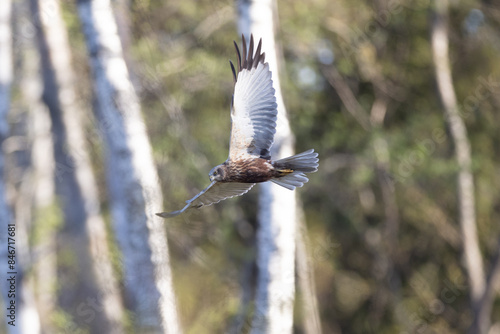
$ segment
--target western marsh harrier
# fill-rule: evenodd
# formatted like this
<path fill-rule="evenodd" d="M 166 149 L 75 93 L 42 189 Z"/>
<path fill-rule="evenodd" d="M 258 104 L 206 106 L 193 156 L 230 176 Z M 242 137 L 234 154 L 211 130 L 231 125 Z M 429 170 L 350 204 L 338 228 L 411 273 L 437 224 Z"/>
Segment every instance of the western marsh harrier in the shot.
<path fill-rule="evenodd" d="M 198 208 L 216 203 L 228 198 L 245 194 L 257 183 L 271 181 L 290 190 L 303 186 L 308 180 L 304 173 L 311 173 L 317 171 L 319 159 L 313 149 L 304 152 L 293 156 L 275 161 L 271 159 L 270 151 L 276 130 L 277 106 L 269 64 L 265 62 L 265 53 L 261 53 L 262 40 L 260 40 L 254 56 L 253 50 L 255 44 L 251 35 L 248 53 L 245 39 L 243 35 L 243 61 L 236 41 L 234 43 L 238 59 L 237 72 L 232 62 L 230 62 L 235 84 L 231 110 L 231 118 L 232 124 L 230 140 L 229 157 L 225 162 L 213 168 L 209 174 L 211 184 L 190 200 L 186 201 L 186 205 L 181 210 L 160 213 L 156 215 L 166 218 L 177 216 L 190 208 Z"/>

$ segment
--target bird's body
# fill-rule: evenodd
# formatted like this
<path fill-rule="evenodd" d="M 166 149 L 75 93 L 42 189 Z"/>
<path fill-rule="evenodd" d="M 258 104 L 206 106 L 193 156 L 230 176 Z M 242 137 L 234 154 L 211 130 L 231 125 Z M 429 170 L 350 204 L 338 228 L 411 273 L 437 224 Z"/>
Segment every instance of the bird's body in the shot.
<path fill-rule="evenodd" d="M 318 155 L 312 149 L 293 156 L 275 161 L 271 159 L 270 151 L 276 130 L 277 106 L 268 63 L 265 63 L 265 54 L 261 52 L 261 39 L 254 56 L 253 49 L 253 36 L 251 36 L 248 54 L 245 40 L 243 36 L 243 61 L 236 42 L 234 43 L 238 57 L 237 71 L 231 62 L 235 86 L 231 111 L 231 118 L 232 124 L 230 142 L 229 157 L 225 162 L 215 167 L 210 171 L 209 176 L 212 183 L 197 195 L 188 201 L 183 209 L 169 213 L 165 212 L 156 215 L 167 218 L 176 216 L 190 208 L 197 208 L 216 203 L 227 198 L 241 195 L 247 192 L 257 183 L 271 181 L 290 190 L 303 186 L 308 180 L 304 173 L 309 173 L 317 171 L 318 165 Z"/>
<path fill-rule="evenodd" d="M 219 180 L 219 182 L 230 182 L 253 183 L 257 183 L 269 181 L 274 175 L 274 167 L 270 160 L 259 158 L 251 159 L 241 160 L 236 164 L 229 160 L 219 166 L 225 169 L 224 172 L 225 177 Z"/>
<path fill-rule="evenodd" d="M 218 166 L 216 166 L 224 170 L 224 177 L 218 180 L 220 182 L 230 182 L 253 183 L 259 183 L 269 181 L 276 178 L 281 178 L 294 172 L 295 171 L 285 164 L 262 158 L 256 158 L 252 159 L 240 160 L 237 164 L 229 160 Z"/>

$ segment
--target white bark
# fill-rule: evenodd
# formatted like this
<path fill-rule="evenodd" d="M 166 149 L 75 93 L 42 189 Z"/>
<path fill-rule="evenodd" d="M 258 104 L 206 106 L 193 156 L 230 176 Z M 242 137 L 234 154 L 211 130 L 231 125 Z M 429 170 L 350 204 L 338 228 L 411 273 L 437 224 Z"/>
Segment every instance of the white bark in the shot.
<path fill-rule="evenodd" d="M 97 186 L 91 167 L 88 151 L 84 135 L 82 111 L 76 102 L 75 78 L 71 64 L 71 59 L 69 43 L 65 25 L 62 19 L 59 2 L 55 0 L 34 0 L 34 12 L 40 18 L 41 28 L 39 33 L 45 80 L 45 87 L 44 98 L 50 108 L 53 121 L 53 129 L 59 130 L 55 133 L 56 143 L 55 147 L 57 160 L 56 182 L 61 182 L 72 188 L 67 190 L 72 200 L 61 200 L 68 223 L 83 226 L 85 235 L 79 235 L 79 227 L 73 228 L 69 226 L 64 233 L 73 234 L 69 239 L 73 244 L 82 242 L 82 248 L 78 251 L 86 254 L 78 254 L 80 259 L 90 252 L 89 267 L 96 285 L 97 296 L 94 296 L 102 306 L 104 318 L 107 327 L 106 331 L 112 333 L 122 333 L 123 309 L 120 295 L 111 264 L 104 221 L 101 215 Z M 81 265 L 79 270 L 86 270 L 85 266 Z M 73 212 L 79 213 L 74 216 Z"/>
<path fill-rule="evenodd" d="M 28 266 L 32 267 L 32 275 L 25 275 L 24 281 L 28 281 L 23 291 L 23 302 L 27 304 L 28 310 L 20 313 L 25 316 L 20 327 L 23 333 L 39 333 L 42 328 L 46 332 L 54 332 L 50 319 L 56 304 L 57 272 L 55 227 L 50 230 L 44 226 L 42 238 L 39 233 L 42 229 L 35 224 L 38 215 L 49 210 L 54 210 L 55 202 L 54 191 L 54 166 L 53 143 L 50 128 L 50 119 L 47 108 L 41 102 L 42 86 L 40 75 L 39 53 L 35 45 L 35 39 L 26 40 L 18 44 L 17 55 L 22 57 L 19 84 L 22 88 L 22 98 L 29 110 L 28 114 L 23 114 L 19 123 L 28 122 L 28 133 L 16 133 L 9 137 L 8 150 L 10 155 L 16 150 L 18 154 L 24 151 L 31 151 L 30 166 L 15 166 L 24 169 L 23 173 L 13 173 L 17 176 L 9 180 L 12 190 L 15 184 L 19 184 L 15 199 L 15 210 L 16 224 L 20 233 L 19 240 L 23 242 L 17 246 L 25 250 L 25 258 L 29 260 Z M 27 1 L 16 9 L 16 29 L 20 29 L 21 22 L 26 22 L 27 18 L 32 16 L 29 12 L 29 7 Z M 28 233 L 32 233 L 38 236 L 36 244 L 28 245 Z M 16 119 L 21 116 L 14 113 L 12 117 Z M 35 292 L 33 296 L 29 293 L 28 288 Z"/>
<path fill-rule="evenodd" d="M 10 106 L 10 97 L 13 71 L 12 56 L 12 44 L 11 21 L 11 0 L 5 0 L 0 3 L 0 145 L 6 139 L 9 129 L 7 116 Z M 0 219 L 1 222 L 10 222 L 12 218 L 5 195 L 4 182 L 4 158 L 3 151 L 0 150 Z M 4 236 L 4 230 L 0 234 Z"/>
<path fill-rule="evenodd" d="M 135 314 L 135 324 L 138 332 L 152 332 L 179 333 L 181 329 L 177 315 L 176 304 L 173 290 L 166 235 L 162 219 L 154 215 L 162 205 L 162 196 L 149 142 L 141 115 L 138 99 L 130 81 L 109 0 L 80 0 L 78 4 L 78 10 L 87 45 L 98 103 L 97 114 L 99 129 L 104 135 L 107 148 L 107 179 L 115 232 L 123 257 L 123 267 L 125 275 L 125 287 L 129 303 Z"/>
<path fill-rule="evenodd" d="M 304 317 L 304 332 L 307 334 L 322 334 L 322 329 L 319 314 L 316 292 L 313 265 L 311 257 L 308 248 L 310 245 L 307 233 L 307 228 L 305 224 L 304 212 L 299 205 L 297 212 L 297 243 L 296 247 L 298 284 L 303 301 L 302 306 Z M 334 333 L 341 332 L 339 331 L 335 331 Z"/>
<path fill-rule="evenodd" d="M 251 333 L 291 333 L 293 325 L 293 308 L 295 293 L 295 255 L 296 205 L 295 192 L 286 189 L 277 185 L 268 182 L 261 185 L 261 189 L 258 218 L 259 226 L 257 233 L 257 258 L 258 274 L 254 316 Z M 263 45 L 262 49 L 266 54 L 266 59 L 271 69 L 278 107 L 277 131 L 271 153 L 274 160 L 293 155 L 293 138 L 289 125 L 279 83 L 277 48 L 274 37 L 276 1 L 271 0 L 255 0 L 251 1 L 238 1 L 239 16 L 238 25 L 240 32 L 244 34 L 248 41 L 251 33 L 257 42 L 262 37 Z"/>
<path fill-rule="evenodd" d="M 6 318 L 7 323 L 7 332 L 12 333 L 40 333 L 40 321 L 34 300 L 29 277 L 26 271 L 31 265 L 31 259 L 28 241 L 28 225 L 27 220 L 18 219 L 15 222 L 6 197 L 5 181 L 6 173 L 5 169 L 4 148 L 5 140 L 9 133 L 7 115 L 10 108 L 10 92 L 13 76 L 12 51 L 11 14 L 11 0 L 0 2 L 0 146 L 2 150 L 0 154 L 0 220 L 1 224 L 0 239 L 0 265 L 2 281 L 1 286 L 5 309 L 11 306 L 11 302 L 15 301 L 14 318 Z M 13 276 L 15 280 L 15 290 L 11 290 L 11 284 L 6 280 Z M 7 242 L 9 236 L 9 243 L 16 253 L 7 253 Z M 7 266 L 9 260 L 13 260 L 6 255 L 14 256 L 13 267 Z M 15 224 L 15 230 L 7 229 L 7 224 Z M 23 207 L 24 211 L 30 206 Z M 11 320 L 14 326 L 9 324 Z M 15 233 L 8 235 L 7 232 Z"/>
<path fill-rule="evenodd" d="M 13 224 L 12 214 L 7 199 L 4 178 L 4 153 L 2 149 L 2 145 L 8 134 L 8 123 L 7 116 L 10 105 L 10 95 L 12 80 L 12 45 L 11 22 L 11 0 L 5 0 L 0 2 L 0 223 L 0 248 L 0 272 L 1 282 L 0 287 L 4 303 L 2 306 L 5 311 L 11 300 L 8 296 L 9 284 L 6 273 L 10 271 L 8 266 L 7 231 L 7 224 Z M 7 325 L 7 329 L 9 333 L 17 333 L 18 328 Z M 16 298 L 16 303 L 21 298 Z"/>
<path fill-rule="evenodd" d="M 432 28 L 432 49 L 437 82 L 446 117 L 454 144 L 457 163 L 459 170 L 458 174 L 459 220 L 461 229 L 465 270 L 468 278 L 473 311 L 476 318 L 478 313 L 480 301 L 484 293 L 486 283 L 482 258 L 478 241 L 475 208 L 475 201 L 473 177 L 471 166 L 471 151 L 466 128 L 463 120 L 460 115 L 457 104 L 457 99 L 454 90 L 448 52 L 448 31 L 447 24 L 448 0 L 435 0 L 436 16 Z M 475 333 L 486 333 L 489 327 L 489 319 L 481 319 L 480 329 L 471 331 Z"/>
<path fill-rule="evenodd" d="M 13 71 L 12 64 L 12 43 L 11 20 L 11 10 L 12 5 L 11 0 L 5 0 L 0 3 L 0 119 L 3 123 L 0 123 L 0 137 L 3 141 L 8 133 L 7 115 L 10 105 L 10 92 L 11 88 Z"/>
<path fill-rule="evenodd" d="M 33 213 L 38 214 L 50 210 L 54 210 L 55 202 L 54 176 L 53 143 L 50 128 L 50 119 L 47 111 L 40 104 L 39 100 L 29 99 L 34 102 L 30 106 L 30 116 L 32 127 L 32 137 L 33 141 L 31 158 L 32 166 L 32 179 L 24 182 L 31 182 L 34 188 L 33 201 Z M 47 332 L 55 331 L 50 318 L 56 308 L 57 298 L 56 294 L 57 280 L 56 232 L 54 226 L 51 230 L 46 230 L 33 246 L 33 253 L 42 259 L 34 263 L 34 274 L 36 297 L 42 328 Z M 20 214 L 27 211 L 25 201 L 19 197 L 16 212 Z M 29 82 L 23 81 L 27 91 L 32 90 Z"/>

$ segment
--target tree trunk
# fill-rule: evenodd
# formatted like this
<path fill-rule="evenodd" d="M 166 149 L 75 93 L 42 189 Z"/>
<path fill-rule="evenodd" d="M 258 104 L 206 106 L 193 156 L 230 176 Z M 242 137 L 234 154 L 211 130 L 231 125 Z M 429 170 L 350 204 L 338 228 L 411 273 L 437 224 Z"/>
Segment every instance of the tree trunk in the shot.
<path fill-rule="evenodd" d="M 26 269 L 31 267 L 31 256 L 28 241 L 28 223 L 26 219 L 19 218 L 15 221 L 6 196 L 5 177 L 6 176 L 4 150 L 8 146 L 6 141 L 9 131 L 7 116 L 10 106 L 10 93 L 13 76 L 11 23 L 12 3 L 8 0 L 0 3 L 0 145 L 1 149 L 0 154 L 0 220 L 1 224 L 0 241 L 1 248 L 0 253 L 2 285 L 1 286 L 4 303 L 8 333 L 40 333 L 40 321 L 32 291 L 31 277 Z M 25 203 L 24 211 L 28 211 L 29 204 Z"/>
<path fill-rule="evenodd" d="M 0 3 L 0 220 L 2 224 L 1 228 L 4 229 L 0 234 L 2 238 L 1 246 L 6 245 L 6 224 L 13 222 L 11 212 L 7 202 L 4 178 L 4 154 L 2 148 L 3 141 L 8 137 L 9 127 L 7 117 L 10 106 L 10 99 L 13 67 L 12 60 L 12 44 L 11 21 L 11 10 L 12 5 L 11 0 L 5 0 Z M 2 256 L 2 265 L 6 264 Z M 2 248 L 2 255 L 6 251 Z M 4 270 L 1 274 L 5 274 Z"/>
<path fill-rule="evenodd" d="M 258 274 L 254 316 L 251 333 L 291 333 L 293 325 L 293 309 L 295 293 L 295 243 L 296 221 L 296 207 L 295 192 L 268 182 L 261 185 L 259 204 L 257 240 L 257 260 Z M 271 153 L 274 160 L 293 155 L 293 136 L 290 129 L 280 87 L 278 67 L 277 47 L 275 41 L 275 30 L 276 2 L 271 0 L 238 1 L 238 8 L 239 16 L 238 25 L 240 32 L 244 34 L 248 41 L 251 33 L 256 40 L 263 39 L 263 49 L 273 75 L 273 82 L 278 108 L 277 130 Z"/>
<path fill-rule="evenodd" d="M 176 304 L 173 290 L 166 235 L 162 219 L 154 215 L 162 205 L 162 197 L 156 170 L 153 162 L 151 148 L 142 118 L 138 99 L 130 81 L 109 0 L 78 0 L 78 10 L 87 45 L 98 104 L 96 111 L 99 131 L 104 135 L 107 151 L 107 179 L 114 227 L 117 240 L 123 256 L 123 266 L 127 301 L 134 312 L 136 331 L 143 333 L 152 332 L 177 333 L 181 331 L 177 315 Z"/>
<path fill-rule="evenodd" d="M 7 245 L 8 239 L 8 224 L 14 224 L 12 213 L 7 200 L 4 178 L 5 173 L 4 168 L 4 153 L 2 148 L 9 131 L 7 116 L 10 106 L 10 98 L 12 79 L 12 44 L 11 21 L 11 14 L 12 4 L 10 0 L 5 0 L 0 2 L 0 223 L 1 232 L 0 230 L 0 255 L 1 285 L 0 285 L 3 301 L 3 307 L 4 311 L 7 316 L 6 321 L 12 321 L 8 316 L 10 312 L 7 308 L 10 307 L 10 302 L 13 301 L 18 305 L 20 298 L 13 298 L 9 296 L 10 282 L 6 280 L 11 276 L 7 273 L 14 271 L 14 267 L 11 269 L 8 262 L 8 249 Z M 7 329 L 9 333 L 16 333 L 18 328 L 11 325 L 7 325 Z M 18 279 L 17 275 L 14 276 Z"/>
<path fill-rule="evenodd" d="M 307 229 L 304 214 L 300 204 L 297 208 L 297 236 L 296 254 L 298 284 L 303 301 L 302 302 L 303 306 L 302 306 L 304 317 L 304 333 L 309 334 L 322 334 L 322 329 L 319 314 L 316 292 L 313 265 L 308 247 L 310 245 L 307 233 Z M 333 333 L 341 333 L 338 329 Z"/>
<path fill-rule="evenodd" d="M 50 128 L 50 119 L 48 111 L 41 101 L 42 87 L 40 72 L 39 56 L 35 38 L 23 40 L 16 39 L 18 48 L 16 50 L 17 60 L 21 65 L 16 83 L 22 88 L 22 107 L 11 110 L 12 118 L 17 122 L 13 123 L 9 139 L 5 146 L 10 159 L 10 173 L 8 179 L 9 187 L 13 191 L 15 219 L 19 232 L 19 248 L 24 250 L 25 264 L 31 268 L 24 277 L 23 301 L 29 305 L 29 311 L 22 314 L 31 315 L 29 321 L 23 321 L 22 332 L 31 333 L 49 333 L 55 331 L 51 317 L 56 307 L 57 272 L 56 249 L 56 225 L 47 221 L 47 216 L 53 217 L 52 213 L 57 210 L 54 189 L 54 167 L 53 144 Z M 22 24 L 32 17 L 29 8 L 29 2 L 22 2 L 15 7 L 14 31 L 20 31 Z"/>
<path fill-rule="evenodd" d="M 38 254 L 43 260 L 35 261 L 33 268 L 37 303 L 43 330 L 48 333 L 56 331 L 50 318 L 56 308 L 57 300 L 56 292 L 57 286 L 57 264 L 56 227 L 48 224 L 43 219 L 56 209 L 56 204 L 54 184 L 54 166 L 53 143 L 50 128 L 50 118 L 41 101 L 30 98 L 33 103 L 30 107 L 30 118 L 32 126 L 32 137 L 33 141 L 31 154 L 32 172 L 31 179 L 23 182 L 31 182 L 34 189 L 33 199 L 33 216 L 31 220 L 34 224 L 41 223 L 43 227 L 33 226 L 33 233 L 40 233 L 42 228 L 44 232 L 39 234 L 33 244 L 33 253 Z M 18 197 L 17 212 L 20 213 L 26 210 L 26 200 L 21 192 Z M 30 83 L 25 83 L 26 88 Z"/>
<path fill-rule="evenodd" d="M 63 304 L 67 303 L 76 308 L 76 312 L 91 312 L 97 317 L 97 321 L 88 317 L 84 322 L 92 322 L 92 328 L 112 333 L 123 333 L 123 311 L 120 295 L 111 264 L 104 221 L 101 215 L 97 186 L 90 164 L 84 134 L 82 112 L 76 102 L 75 81 L 71 61 L 68 37 L 61 15 L 58 1 L 31 0 L 32 14 L 40 18 L 37 27 L 38 39 L 41 56 L 44 85 L 43 98 L 50 111 L 54 141 L 54 151 L 56 164 L 55 177 L 65 218 L 65 225 L 60 235 L 61 249 L 75 252 L 79 263 L 74 266 L 79 282 L 76 287 L 73 280 L 66 287 L 66 295 L 73 295 L 73 300 L 63 300 Z M 84 292 L 84 294 L 68 294 L 68 290 Z M 92 306 L 94 299 L 100 306 L 99 311 Z"/>
<path fill-rule="evenodd" d="M 475 318 L 474 323 L 470 330 L 471 333 L 487 333 L 490 323 L 489 315 L 480 320 L 478 317 L 480 302 L 484 293 L 486 283 L 483 266 L 483 262 L 478 241 L 475 208 L 475 201 L 473 177 L 471 166 L 471 150 L 466 128 L 458 109 L 452 78 L 448 52 L 448 30 L 447 26 L 448 0 L 435 0 L 435 17 L 432 26 L 432 48 L 436 79 L 440 96 L 443 104 L 445 116 L 449 126 L 451 135 L 455 148 L 456 161 L 459 169 L 458 174 L 459 221 L 461 229 L 465 269 L 470 288 L 470 295 L 473 313 Z"/>

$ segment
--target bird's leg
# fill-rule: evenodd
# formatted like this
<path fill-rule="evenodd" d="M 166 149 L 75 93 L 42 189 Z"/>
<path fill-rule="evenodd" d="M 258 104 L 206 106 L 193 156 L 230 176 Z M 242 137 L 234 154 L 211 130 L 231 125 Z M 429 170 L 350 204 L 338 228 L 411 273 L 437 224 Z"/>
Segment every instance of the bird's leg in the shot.
<path fill-rule="evenodd" d="M 277 170 L 279 176 L 284 176 L 290 174 L 294 172 L 294 170 L 290 169 L 276 169 L 276 172 Z"/>

